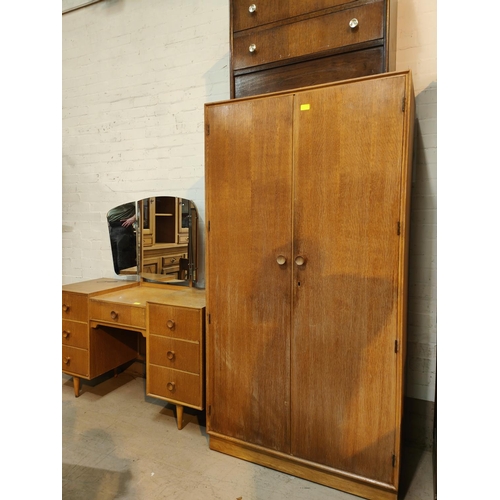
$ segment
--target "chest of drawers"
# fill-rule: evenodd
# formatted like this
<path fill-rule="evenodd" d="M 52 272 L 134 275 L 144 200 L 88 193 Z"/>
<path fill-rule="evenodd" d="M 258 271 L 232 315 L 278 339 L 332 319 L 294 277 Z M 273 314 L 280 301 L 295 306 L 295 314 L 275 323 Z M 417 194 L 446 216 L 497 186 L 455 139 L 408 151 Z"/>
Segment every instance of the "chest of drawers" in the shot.
<path fill-rule="evenodd" d="M 281 2 L 262 1 L 258 3 L 252 3 L 233 0 L 231 4 L 231 96 L 236 98 L 285 90 L 385 72 L 395 68 L 395 44 L 396 0 L 311 0 L 300 2 L 285 1 Z"/>

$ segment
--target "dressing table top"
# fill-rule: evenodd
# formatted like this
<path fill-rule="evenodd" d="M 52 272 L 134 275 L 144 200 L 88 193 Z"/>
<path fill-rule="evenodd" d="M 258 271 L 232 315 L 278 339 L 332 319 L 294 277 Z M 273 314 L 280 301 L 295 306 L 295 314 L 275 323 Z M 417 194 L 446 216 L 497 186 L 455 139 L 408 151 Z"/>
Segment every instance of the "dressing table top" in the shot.
<path fill-rule="evenodd" d="M 91 299 L 103 302 L 117 303 L 145 308 L 148 302 L 181 307 L 188 307 L 200 309 L 205 307 L 205 291 L 201 289 L 171 285 L 133 282 L 112 278 L 101 278 L 65 285 L 62 288 L 64 292 L 71 292 L 92 295 Z"/>
<path fill-rule="evenodd" d="M 163 304 L 180 307 L 187 307 L 200 309 L 205 307 L 205 294 L 204 290 L 185 287 L 168 288 L 164 285 L 152 285 L 142 284 L 132 288 L 116 290 L 94 298 L 91 300 L 97 300 L 101 302 L 110 302 L 123 304 L 140 307 L 146 307 L 147 302 Z"/>

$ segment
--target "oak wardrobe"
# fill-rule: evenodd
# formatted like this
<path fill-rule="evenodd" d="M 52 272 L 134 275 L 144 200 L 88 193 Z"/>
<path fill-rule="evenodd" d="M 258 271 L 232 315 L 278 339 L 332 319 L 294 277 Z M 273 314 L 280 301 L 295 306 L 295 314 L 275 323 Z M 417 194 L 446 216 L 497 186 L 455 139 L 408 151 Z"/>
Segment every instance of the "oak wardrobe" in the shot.
<path fill-rule="evenodd" d="M 398 492 L 404 376 L 410 186 L 414 107 L 411 73 L 406 71 L 342 81 L 335 83 L 205 105 L 207 348 L 207 428 L 212 449 L 367 498 L 395 499 Z"/>

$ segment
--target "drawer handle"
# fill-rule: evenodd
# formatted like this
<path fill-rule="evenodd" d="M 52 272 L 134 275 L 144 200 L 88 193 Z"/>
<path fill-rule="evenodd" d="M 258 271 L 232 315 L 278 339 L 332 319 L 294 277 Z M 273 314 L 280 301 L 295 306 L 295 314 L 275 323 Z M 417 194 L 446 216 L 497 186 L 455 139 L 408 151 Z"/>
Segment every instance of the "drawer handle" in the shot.
<path fill-rule="evenodd" d="M 63 334 L 62 334 L 64 338 L 68 338 L 71 332 L 69 331 L 63 330 Z"/>
<path fill-rule="evenodd" d="M 355 18 L 354 18 L 350 20 L 349 25 L 351 29 L 353 29 L 357 27 L 359 23 L 357 19 Z"/>
<path fill-rule="evenodd" d="M 256 51 L 256 46 L 255 44 L 251 44 L 249 47 L 249 52 L 252 53 Z"/>
<path fill-rule="evenodd" d="M 172 320 L 168 320 L 167 322 L 167 326 L 169 329 L 173 329 L 175 325 L 175 322 Z"/>
<path fill-rule="evenodd" d="M 69 364 L 71 358 L 69 356 L 65 358 L 64 361 L 65 364 Z"/>
<path fill-rule="evenodd" d="M 251 4 L 248 9 L 250 13 L 254 13 L 257 9 L 257 8 L 255 4 Z"/>
<path fill-rule="evenodd" d="M 279 265 L 281 266 L 285 264 L 286 262 L 286 257 L 282 255 L 279 255 L 276 260 Z"/>
<path fill-rule="evenodd" d="M 176 352 L 168 350 L 170 351 L 167 351 L 167 357 L 169 360 L 173 360 L 175 357 L 175 353 Z"/>
<path fill-rule="evenodd" d="M 111 311 L 110 315 L 113 320 L 116 320 L 118 317 L 118 313 L 114 312 L 116 311 Z"/>
<path fill-rule="evenodd" d="M 64 304 L 63 304 L 62 308 L 64 312 L 68 312 L 70 308 L 68 305 Z"/>
<path fill-rule="evenodd" d="M 175 384 L 174 382 L 171 382 L 167 383 L 167 389 L 172 392 L 174 392 L 175 388 Z"/>
<path fill-rule="evenodd" d="M 175 263 L 176 261 L 176 259 L 175 258 L 171 258 L 171 263 Z"/>

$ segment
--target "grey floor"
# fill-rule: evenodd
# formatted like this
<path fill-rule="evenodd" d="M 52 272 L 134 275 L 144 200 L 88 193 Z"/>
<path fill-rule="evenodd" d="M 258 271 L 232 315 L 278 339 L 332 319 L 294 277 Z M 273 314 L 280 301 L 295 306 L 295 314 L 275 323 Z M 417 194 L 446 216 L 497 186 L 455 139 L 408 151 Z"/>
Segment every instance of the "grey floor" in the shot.
<path fill-rule="evenodd" d="M 67 500 L 97 500 L 118 499 L 141 500 L 167 499 L 186 500 L 354 500 L 358 497 L 209 450 L 203 412 L 185 409 L 183 430 L 178 430 L 173 405 L 145 396 L 144 365 L 136 362 L 115 377 L 108 375 L 91 382 L 83 381 L 80 398 L 74 398 L 72 378 L 63 374 L 62 387 L 62 499 Z M 400 498 L 406 500 L 434 500 L 432 452 L 406 447 L 402 459 L 402 485 Z"/>

